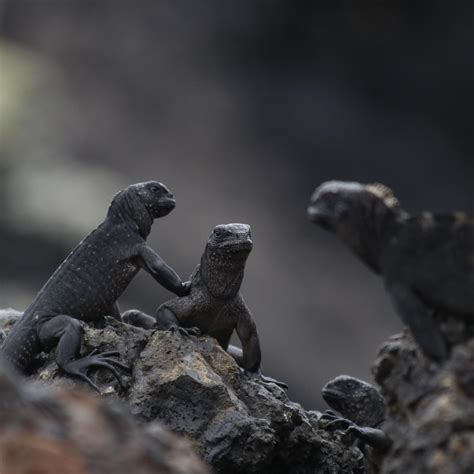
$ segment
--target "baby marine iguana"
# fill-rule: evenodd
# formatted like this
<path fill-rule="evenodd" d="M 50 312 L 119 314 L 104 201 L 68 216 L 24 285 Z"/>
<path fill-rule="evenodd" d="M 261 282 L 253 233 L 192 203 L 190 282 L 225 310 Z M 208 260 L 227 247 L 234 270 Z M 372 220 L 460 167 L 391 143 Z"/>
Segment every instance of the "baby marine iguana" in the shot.
<path fill-rule="evenodd" d="M 438 325 L 432 316 L 438 311 L 474 318 L 474 219 L 462 213 L 438 215 L 427 212 L 412 216 L 403 210 L 390 189 L 380 184 L 365 185 L 353 182 L 330 181 L 322 184 L 314 192 L 307 212 L 310 220 L 322 227 L 335 233 L 375 272 L 383 276 L 385 284 L 400 317 L 409 328 L 420 347 L 429 358 L 441 362 L 447 358 L 447 348 Z"/>
<path fill-rule="evenodd" d="M 178 295 L 186 295 L 189 291 L 189 285 L 183 284 L 179 276 L 145 243 L 154 219 L 167 215 L 175 206 L 175 200 L 167 188 L 159 182 L 152 181 L 132 185 L 121 191 L 114 197 L 105 220 L 79 244 L 53 274 L 9 334 L 1 348 L 0 354 L 19 369 L 26 369 L 42 350 L 47 350 L 57 345 L 56 362 L 63 372 L 80 378 L 99 390 L 87 375 L 87 370 L 92 367 L 99 367 L 109 370 L 122 385 L 120 376 L 113 365 L 126 369 L 125 365 L 114 359 L 118 352 L 93 353 L 79 359 L 82 336 L 81 321 L 96 323 L 105 315 L 111 315 L 120 320 L 120 314 L 116 301 L 140 269 L 145 269 L 163 286 Z"/>
<path fill-rule="evenodd" d="M 196 334 L 200 333 L 214 337 L 225 350 L 232 356 L 248 375 L 261 378 L 264 382 L 274 383 L 287 389 L 287 384 L 262 376 L 261 371 L 261 353 L 259 339 L 255 322 L 239 291 L 243 278 L 246 261 L 253 245 L 251 238 L 250 226 L 246 224 L 228 224 L 216 226 L 209 238 L 199 266 L 194 271 L 191 277 L 191 289 L 188 296 L 173 299 L 162 304 L 158 309 L 154 318 L 136 310 L 127 311 L 123 316 L 124 321 L 148 329 L 153 327 L 163 330 L 183 328 L 185 333 Z M 229 344 L 234 328 L 241 341 L 243 350 Z"/>
<path fill-rule="evenodd" d="M 322 389 L 322 396 L 329 406 L 341 414 L 344 418 L 340 418 L 329 411 L 320 418 L 330 420 L 326 428 L 343 425 L 347 426 L 347 431 L 353 434 L 364 443 L 369 445 L 378 451 L 383 452 L 389 449 L 392 442 L 384 432 L 379 428 L 385 418 L 385 401 L 376 388 L 361 380 L 345 375 L 341 375 L 328 382 Z"/>

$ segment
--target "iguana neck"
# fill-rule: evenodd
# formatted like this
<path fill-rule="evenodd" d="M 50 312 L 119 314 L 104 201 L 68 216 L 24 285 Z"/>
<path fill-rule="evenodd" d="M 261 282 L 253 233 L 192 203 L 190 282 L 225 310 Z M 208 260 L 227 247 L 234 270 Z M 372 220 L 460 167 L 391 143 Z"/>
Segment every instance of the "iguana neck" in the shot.
<path fill-rule="evenodd" d="M 396 233 L 399 227 L 408 214 L 400 208 L 390 208 L 378 201 L 373 201 L 371 205 L 358 210 L 361 214 L 356 228 L 352 228 L 349 235 L 344 235 L 343 238 L 357 255 L 378 275 L 381 271 L 381 263 L 383 252 L 389 242 L 391 237 Z"/>
<path fill-rule="evenodd" d="M 225 300 L 234 298 L 238 294 L 243 279 L 247 255 L 227 254 L 220 249 L 212 249 L 207 246 L 201 259 L 200 270 L 202 280 L 209 292 L 216 298 Z"/>
<path fill-rule="evenodd" d="M 153 223 L 153 219 L 134 189 L 127 188 L 119 192 L 113 199 L 108 211 L 107 218 L 113 222 L 117 222 L 124 223 L 131 227 L 132 231 L 139 233 L 145 240 L 148 237 Z"/>

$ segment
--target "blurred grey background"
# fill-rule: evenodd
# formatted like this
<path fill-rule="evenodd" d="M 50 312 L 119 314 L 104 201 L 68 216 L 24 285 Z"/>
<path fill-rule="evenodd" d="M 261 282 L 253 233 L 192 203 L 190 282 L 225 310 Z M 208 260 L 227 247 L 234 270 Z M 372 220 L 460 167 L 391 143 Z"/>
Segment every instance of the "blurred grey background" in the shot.
<path fill-rule="evenodd" d="M 197 264 L 211 229 L 218 223 L 241 222 L 251 223 L 255 247 L 248 264 L 242 291 L 257 320 L 263 348 L 265 373 L 290 383 L 290 396 L 310 408 L 324 407 L 319 394 L 322 384 L 342 372 L 370 380 L 370 367 L 380 343 L 401 327 L 379 280 L 331 236 L 307 222 L 304 210 L 314 186 L 328 179 L 379 181 L 392 187 L 407 210 L 473 211 L 474 137 L 472 130 L 474 102 L 473 2 L 349 1 L 324 2 L 280 0 L 227 1 L 131 0 L 0 0 L 0 307 L 25 308 L 45 281 L 76 243 L 102 220 L 112 195 L 126 184 L 155 178 L 166 183 L 177 196 L 177 208 L 171 215 L 155 223 L 149 243 L 185 278 Z M 171 295 L 141 273 L 120 300 L 122 310 L 135 307 L 150 311 Z"/>

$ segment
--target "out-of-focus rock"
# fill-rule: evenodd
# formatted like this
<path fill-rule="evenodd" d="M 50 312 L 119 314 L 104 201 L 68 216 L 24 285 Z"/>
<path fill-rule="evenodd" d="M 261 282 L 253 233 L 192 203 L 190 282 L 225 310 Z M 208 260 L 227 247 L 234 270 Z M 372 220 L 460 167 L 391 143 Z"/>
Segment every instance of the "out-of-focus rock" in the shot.
<path fill-rule="evenodd" d="M 190 442 L 169 432 L 156 424 L 141 426 L 132 416 L 122 403 L 115 401 L 104 401 L 98 397 L 80 390 L 55 389 L 21 381 L 10 374 L 2 365 L 0 372 L 0 472 L 11 474 L 50 474 L 57 471 L 66 474 L 127 474 L 131 472 L 141 474 L 204 474 L 209 471 L 200 460 Z"/>
<path fill-rule="evenodd" d="M 393 337 L 382 345 L 374 367 L 375 380 L 382 386 L 382 393 L 388 403 L 388 416 L 383 428 L 395 443 L 383 462 L 382 472 L 386 474 L 404 473 L 431 474 L 472 474 L 474 470 L 474 341 L 470 326 L 458 319 L 446 319 L 442 325 L 443 331 L 450 341 L 454 343 L 449 360 L 441 368 L 426 360 L 407 332 Z"/>
<path fill-rule="evenodd" d="M 99 466 L 101 453 L 108 453 L 117 438 L 120 445 L 120 457 L 107 456 L 118 473 L 128 463 L 148 462 L 150 452 L 162 453 L 179 442 L 183 450 L 174 454 L 178 460 L 183 456 L 197 469 L 202 469 L 185 442 L 168 434 L 157 422 L 193 440 L 204 458 L 217 473 L 367 473 L 372 469 L 351 437 L 340 431 L 326 432 L 319 420 L 321 413 L 304 410 L 300 405 L 290 401 L 286 393 L 275 385 L 249 379 L 214 339 L 207 337 L 186 337 L 177 332 L 147 331 L 106 318 L 101 328 L 85 326 L 83 352 L 119 350 L 122 358 L 131 368 L 130 374 L 123 374 L 128 388 L 123 392 L 109 372 L 98 370 L 90 375 L 101 388 L 108 404 L 91 395 L 81 395 L 62 388 L 52 405 L 32 402 L 27 410 L 7 410 L 7 414 L 22 414 L 12 422 L 17 435 L 5 445 L 22 463 L 30 462 L 19 455 L 29 443 L 37 442 L 38 456 L 50 456 L 57 462 L 67 458 L 71 473 L 83 472 L 84 456 L 95 455 Z M 450 359 L 441 368 L 428 361 L 421 353 L 408 333 L 392 337 L 382 346 L 374 368 L 375 378 L 388 405 L 387 418 L 383 427 L 393 441 L 393 446 L 382 462 L 381 473 L 472 474 L 474 467 L 474 341 L 469 324 L 459 329 L 459 320 L 445 319 L 442 328 L 452 347 Z M 89 388 L 80 381 L 62 377 L 54 361 L 54 353 L 40 355 L 31 373 L 30 380 L 39 380 L 51 387 Z M 0 311 L 0 329 L 7 334 L 20 313 L 10 310 Z M 143 421 L 144 431 L 116 404 L 126 402 L 136 419 Z M 65 424 L 55 415 L 64 411 L 71 421 Z M 123 461 L 128 445 L 135 457 Z M 148 471 L 142 472 L 191 472 L 195 471 Z M 106 467 L 101 466 L 97 472 L 108 472 Z M 10 427 L 1 436 L 10 435 Z"/>
<path fill-rule="evenodd" d="M 123 392 L 108 372 L 98 370 L 91 376 L 102 389 L 102 394 L 113 402 L 121 399 L 130 405 L 132 413 L 148 427 L 159 421 L 173 430 L 195 440 L 202 455 L 217 473 L 315 473 L 364 472 L 364 461 L 358 448 L 346 445 L 337 434 L 325 432 L 318 427 L 319 413 L 305 411 L 301 406 L 290 401 L 285 392 L 273 384 L 268 385 L 248 378 L 225 351 L 211 337 L 185 337 L 177 332 L 147 331 L 107 318 L 103 329 L 85 326 L 84 353 L 93 350 L 119 350 L 123 359 L 131 368 L 131 375 L 123 374 L 129 388 Z M 30 377 L 55 386 L 84 386 L 82 382 L 60 376 L 52 353 L 39 357 L 37 366 Z"/>

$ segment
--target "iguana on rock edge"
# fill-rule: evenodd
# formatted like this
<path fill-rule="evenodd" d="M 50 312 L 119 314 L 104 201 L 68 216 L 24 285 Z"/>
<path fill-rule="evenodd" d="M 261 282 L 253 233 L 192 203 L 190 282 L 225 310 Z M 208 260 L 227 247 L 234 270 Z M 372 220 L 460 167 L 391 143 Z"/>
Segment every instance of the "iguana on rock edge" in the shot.
<path fill-rule="evenodd" d="M 262 376 L 261 371 L 261 350 L 256 326 L 252 316 L 240 293 L 240 287 L 243 279 L 246 262 L 253 246 L 249 224 L 235 224 L 217 225 L 209 238 L 200 263 L 191 276 L 190 291 L 189 295 L 173 299 L 162 304 L 158 309 L 155 318 L 136 310 L 127 311 L 123 316 L 124 321 L 149 329 L 154 327 L 162 330 L 179 329 L 188 334 L 205 334 L 216 338 L 219 343 L 251 377 L 260 377 L 264 382 L 275 383 L 287 389 L 287 384 Z M 242 342 L 242 350 L 229 344 L 234 329 Z"/>
<path fill-rule="evenodd" d="M 145 243 L 154 219 L 167 215 L 175 206 L 174 197 L 164 185 L 158 182 L 152 181 L 131 185 L 118 193 L 112 201 L 105 220 L 79 244 L 53 274 L 15 325 L 2 346 L 0 354 L 19 369 L 26 369 L 40 352 L 56 346 L 56 361 L 63 372 L 80 378 L 99 390 L 87 375 L 87 370 L 92 367 L 99 367 L 109 370 L 122 385 L 120 376 L 114 366 L 126 369 L 125 365 L 115 359 L 119 352 L 107 352 L 80 357 L 82 330 L 80 321 L 97 322 L 105 315 L 112 315 L 120 320 L 120 315 L 116 301 L 142 267 L 162 285 L 179 296 L 189 293 L 189 285 L 183 284 L 179 276 Z"/>

